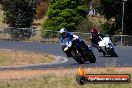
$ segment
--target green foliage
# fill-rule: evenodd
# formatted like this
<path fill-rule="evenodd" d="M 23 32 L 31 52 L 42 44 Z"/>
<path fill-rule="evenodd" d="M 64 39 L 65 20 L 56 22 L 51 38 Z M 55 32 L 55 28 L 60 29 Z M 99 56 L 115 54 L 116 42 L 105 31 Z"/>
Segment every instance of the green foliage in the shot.
<path fill-rule="evenodd" d="M 31 31 L 33 30 L 29 29 L 18 29 L 21 28 L 30 28 L 32 25 L 32 23 L 34 19 L 36 11 L 36 1 L 34 0 L 3 0 L 1 1 L 0 2 L 1 6 L 2 4 L 2 8 L 4 11 L 4 23 L 8 24 L 9 27 L 13 27 L 13 29 L 10 29 L 10 33 L 13 40 L 14 39 L 19 40 L 20 36 L 22 39 L 29 38 L 30 38 L 31 34 Z"/>
<path fill-rule="evenodd" d="M 117 30 L 115 28 L 115 23 L 111 23 L 107 22 L 101 25 L 103 30 L 103 34 L 107 34 L 114 35 L 115 34 Z"/>
<path fill-rule="evenodd" d="M 46 16 L 47 14 L 47 19 L 45 20 L 44 21 L 42 28 L 43 26 L 43 30 L 50 30 L 57 31 L 61 28 L 64 27 L 68 29 L 70 29 L 70 31 L 75 31 L 77 28 L 76 27 L 80 21 L 84 19 L 86 17 L 87 13 L 87 7 L 85 3 L 85 0 L 78 0 L 80 1 L 76 0 L 51 0 L 50 4 L 49 2 L 49 6 Z"/>
<path fill-rule="evenodd" d="M 125 8 L 124 21 L 124 34 L 132 35 L 132 23 L 131 25 L 132 21 L 132 0 L 127 0 L 129 1 L 125 2 Z"/>
<path fill-rule="evenodd" d="M 111 19 L 111 18 L 116 16 L 121 10 L 119 11 L 117 10 L 121 9 L 121 5 L 120 0 L 115 0 L 117 1 L 113 0 L 100 0 L 100 11 L 101 15 L 104 15 L 107 20 Z"/>
<path fill-rule="evenodd" d="M 115 26 L 114 30 L 115 28 L 114 32 L 116 30 L 120 30 L 121 32 L 122 24 L 122 13 L 123 9 L 122 6 L 123 8 L 122 0 L 100 0 L 100 4 L 98 9 L 100 14 L 103 15 L 104 15 L 104 17 L 108 20 L 112 18 L 116 19 L 115 20 L 116 27 L 115 25 L 114 28 Z M 127 34 L 132 35 L 132 30 L 131 32 L 132 27 L 131 23 L 132 15 L 131 17 L 132 11 L 132 0 L 127 0 L 127 2 L 125 2 L 125 6 L 124 21 L 124 27 L 123 34 Z"/>
<path fill-rule="evenodd" d="M 102 15 L 104 15 L 104 16 L 107 20 L 107 22 L 102 25 L 101 24 L 102 28 L 106 34 L 115 34 L 116 32 L 120 27 L 119 25 L 121 25 L 121 18 L 122 12 L 122 8 L 120 0 L 115 0 L 117 1 L 113 0 L 100 0 L 100 4 L 98 8 L 98 12 Z M 113 18 L 115 19 L 115 22 L 111 24 L 109 21 Z"/>
<path fill-rule="evenodd" d="M 1 3 L 4 11 L 5 16 L 4 14 L 5 18 L 4 16 L 4 22 L 10 26 L 11 27 L 20 28 L 31 27 L 33 20 L 33 19 L 35 15 L 36 8 L 36 4 L 35 0 L 2 0 L 0 3 L 0 5 Z"/>

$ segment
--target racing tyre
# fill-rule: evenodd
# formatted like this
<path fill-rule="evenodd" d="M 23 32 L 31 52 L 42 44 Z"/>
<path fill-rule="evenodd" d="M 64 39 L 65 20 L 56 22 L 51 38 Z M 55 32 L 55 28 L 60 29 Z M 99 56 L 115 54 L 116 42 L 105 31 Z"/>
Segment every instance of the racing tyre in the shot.
<path fill-rule="evenodd" d="M 84 61 L 81 55 L 82 54 L 80 54 L 76 51 L 71 51 L 71 56 L 80 64 L 84 64 Z"/>
<path fill-rule="evenodd" d="M 118 56 L 114 51 L 112 56 L 114 57 L 118 57 Z"/>
<path fill-rule="evenodd" d="M 96 58 L 94 54 L 92 52 L 89 59 L 90 64 L 91 63 L 95 63 L 96 62 Z"/>
<path fill-rule="evenodd" d="M 118 56 L 115 52 L 113 48 L 112 48 L 108 50 L 110 51 L 108 52 L 110 52 L 112 57 L 118 57 Z"/>

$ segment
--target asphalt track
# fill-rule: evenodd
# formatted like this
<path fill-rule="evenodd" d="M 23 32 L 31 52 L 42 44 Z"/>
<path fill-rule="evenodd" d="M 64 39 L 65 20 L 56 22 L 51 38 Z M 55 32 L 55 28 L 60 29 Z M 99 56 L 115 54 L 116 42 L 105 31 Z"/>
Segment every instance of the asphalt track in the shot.
<path fill-rule="evenodd" d="M 44 63 L 38 64 L 24 66 L 12 67 L 0 67 L 0 70 L 11 69 L 17 70 L 18 69 L 39 69 L 56 68 L 74 68 L 79 66 L 79 64 L 72 58 L 67 58 L 64 53 L 63 53 L 61 49 L 61 45 L 60 44 L 44 43 L 30 42 L 26 42 L 10 41 L 5 41 L 1 40 L 0 43 L 0 49 L 18 50 L 25 51 L 30 51 L 38 53 L 39 52 L 46 53 L 57 56 L 61 56 L 58 60 L 49 64 L 42 64 Z M 132 65 L 132 56 L 131 58 L 132 52 L 132 46 L 117 46 L 116 45 L 115 50 L 117 53 L 119 57 L 103 57 L 103 55 L 96 50 L 98 49 L 94 49 L 94 53 L 97 59 L 96 63 L 90 64 L 92 63 L 87 62 L 82 66 L 91 67 L 131 67 Z"/>

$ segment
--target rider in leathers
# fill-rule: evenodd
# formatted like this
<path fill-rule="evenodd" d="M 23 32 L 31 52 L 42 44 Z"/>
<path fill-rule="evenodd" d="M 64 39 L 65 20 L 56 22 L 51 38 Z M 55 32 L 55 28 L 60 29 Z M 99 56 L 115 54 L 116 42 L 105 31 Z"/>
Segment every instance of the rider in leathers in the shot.
<path fill-rule="evenodd" d="M 95 27 L 93 29 L 92 27 L 91 34 L 91 39 L 90 37 L 92 46 L 97 48 L 99 52 L 101 52 L 105 55 L 106 54 L 99 46 L 98 42 L 102 40 L 100 39 L 104 37 L 104 36 L 98 33 L 98 32 Z"/>
<path fill-rule="evenodd" d="M 87 45 L 83 42 L 85 41 L 79 40 L 79 36 L 76 35 L 70 32 L 68 32 L 66 28 L 61 28 L 60 31 L 61 38 L 60 39 L 61 45 L 63 43 L 64 39 L 68 38 L 69 39 L 68 43 L 70 43 L 66 46 L 67 45 L 62 45 L 62 50 L 66 53 L 68 57 L 71 57 L 70 51 L 69 53 L 68 50 L 72 45 L 72 42 L 75 41 L 77 41 L 82 44 L 85 45 L 86 48 L 88 49 Z"/>

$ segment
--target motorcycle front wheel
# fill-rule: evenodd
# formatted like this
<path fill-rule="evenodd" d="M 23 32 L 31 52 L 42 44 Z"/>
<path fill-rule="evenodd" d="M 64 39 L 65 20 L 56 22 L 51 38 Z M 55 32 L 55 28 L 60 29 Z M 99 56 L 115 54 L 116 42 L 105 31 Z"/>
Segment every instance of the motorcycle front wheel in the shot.
<path fill-rule="evenodd" d="M 96 58 L 94 54 L 92 53 L 90 53 L 89 62 L 91 63 L 95 63 L 96 62 Z"/>
<path fill-rule="evenodd" d="M 75 50 L 71 51 L 71 56 L 80 64 L 84 64 L 85 61 L 84 60 L 80 53 L 76 50 L 74 51 Z"/>
<path fill-rule="evenodd" d="M 114 50 L 114 48 L 109 48 L 109 52 L 110 52 L 112 57 L 118 57 L 118 56 Z"/>
<path fill-rule="evenodd" d="M 118 56 L 114 51 L 111 56 L 115 57 L 119 57 Z"/>

